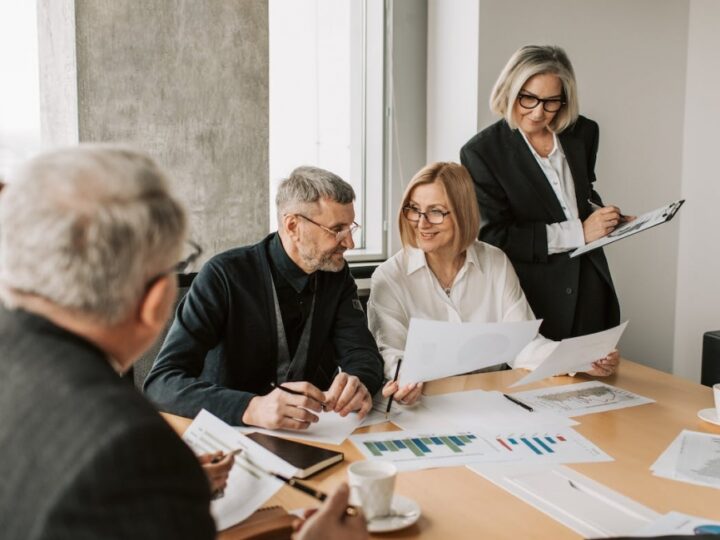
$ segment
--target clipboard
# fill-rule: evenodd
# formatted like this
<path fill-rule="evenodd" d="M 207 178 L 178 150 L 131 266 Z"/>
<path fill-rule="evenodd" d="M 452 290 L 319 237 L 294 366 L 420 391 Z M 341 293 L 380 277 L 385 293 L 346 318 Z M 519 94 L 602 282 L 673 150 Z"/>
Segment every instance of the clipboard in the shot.
<path fill-rule="evenodd" d="M 570 254 L 570 258 L 576 257 L 588 252 L 606 245 L 633 235 L 669 221 L 673 218 L 685 201 L 686 200 L 682 199 L 648 212 L 639 216 L 634 220 L 619 226 L 606 236 L 583 246 L 575 250 Z"/>

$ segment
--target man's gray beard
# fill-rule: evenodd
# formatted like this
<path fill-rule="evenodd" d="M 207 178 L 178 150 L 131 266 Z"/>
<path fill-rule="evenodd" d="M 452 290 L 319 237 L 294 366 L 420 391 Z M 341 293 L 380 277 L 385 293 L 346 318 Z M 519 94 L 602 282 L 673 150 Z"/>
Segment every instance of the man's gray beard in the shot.
<path fill-rule="evenodd" d="M 313 272 L 318 270 L 330 272 L 340 272 L 344 267 L 346 263 L 343 257 L 340 262 L 333 261 L 332 256 L 335 252 L 335 251 L 323 255 L 319 257 L 313 252 L 305 252 L 300 249 L 300 255 L 307 267 L 313 269 Z"/>

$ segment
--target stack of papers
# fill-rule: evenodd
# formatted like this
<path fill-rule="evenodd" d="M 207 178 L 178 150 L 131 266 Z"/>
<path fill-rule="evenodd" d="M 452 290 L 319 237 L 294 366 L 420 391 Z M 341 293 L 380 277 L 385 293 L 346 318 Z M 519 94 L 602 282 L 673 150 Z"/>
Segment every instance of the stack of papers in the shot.
<path fill-rule="evenodd" d="M 236 428 L 238 432 L 243 433 L 257 432 L 264 433 L 278 437 L 289 438 L 311 442 L 338 445 L 342 444 L 355 429 L 361 426 L 363 422 L 356 413 L 350 413 L 345 417 L 341 417 L 338 413 L 332 412 L 313 413 L 320 417 L 318 422 L 310 425 L 306 430 L 292 430 L 282 429 L 272 430 L 253 427 L 240 427 Z"/>
<path fill-rule="evenodd" d="M 709 487 L 720 488 L 720 435 L 683 430 L 651 467 L 652 472 L 657 476 Z"/>
<path fill-rule="evenodd" d="M 638 395 L 626 390 L 597 381 L 587 382 L 515 393 L 511 395 L 539 411 L 546 411 L 561 415 L 574 417 L 592 413 L 596 413 L 636 406 L 654 402 L 654 400 Z"/>
<path fill-rule="evenodd" d="M 720 534 L 720 522 L 688 515 L 677 512 L 671 512 L 664 515 L 655 521 L 633 533 L 633 536 L 644 537 L 653 537 L 671 535 L 684 535 L 691 536 L 695 535 Z"/>

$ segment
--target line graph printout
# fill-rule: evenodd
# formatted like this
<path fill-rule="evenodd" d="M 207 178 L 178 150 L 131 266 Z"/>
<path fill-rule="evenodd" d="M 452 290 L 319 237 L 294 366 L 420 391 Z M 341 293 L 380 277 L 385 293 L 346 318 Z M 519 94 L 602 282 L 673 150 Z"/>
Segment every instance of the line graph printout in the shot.
<path fill-rule="evenodd" d="M 546 411 L 570 417 L 613 410 L 655 402 L 651 399 L 632 392 L 597 381 L 589 381 L 581 383 L 559 386 L 515 393 L 511 395 L 539 411 Z"/>
<path fill-rule="evenodd" d="M 431 432 L 409 431 L 374 433 L 349 437 L 366 459 L 391 461 L 401 470 L 416 470 L 438 467 L 459 466 L 473 463 L 518 461 L 523 462 L 569 463 L 607 461 L 613 460 L 594 444 L 570 428 L 556 430 L 501 432 Z"/>

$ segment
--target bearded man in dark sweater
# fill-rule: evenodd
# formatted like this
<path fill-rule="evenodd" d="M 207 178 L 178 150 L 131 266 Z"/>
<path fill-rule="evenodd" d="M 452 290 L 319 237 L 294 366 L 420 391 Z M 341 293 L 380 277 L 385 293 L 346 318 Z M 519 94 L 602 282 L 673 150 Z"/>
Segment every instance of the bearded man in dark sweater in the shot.
<path fill-rule="evenodd" d="M 255 245 L 233 249 L 215 256 L 202 268 L 176 312 L 176 318 L 143 388 L 148 396 L 164 411 L 192 418 L 203 407 L 232 425 L 250 425 L 273 429 L 305 429 L 318 420 L 321 410 L 334 411 L 344 416 L 356 410 L 363 418 L 372 406 L 371 395 L 379 389 L 383 380 L 382 359 L 367 326 L 365 315 L 357 296 L 357 289 L 343 254 L 354 247 L 353 234 L 357 228 L 353 204 L 355 196 L 352 187 L 332 172 L 312 167 L 299 167 L 280 185 L 276 196 L 279 230 Z"/>

